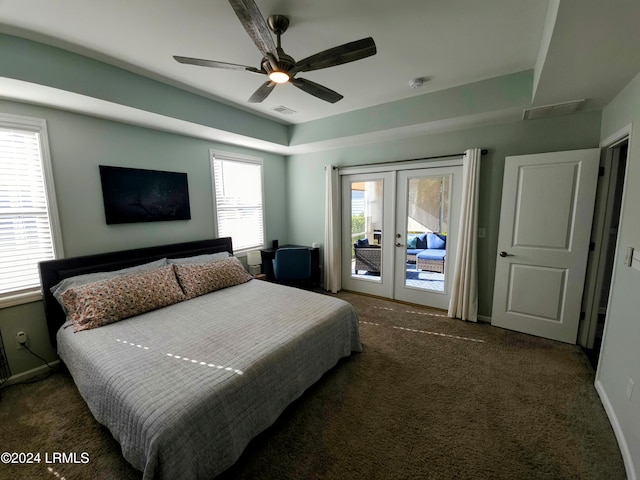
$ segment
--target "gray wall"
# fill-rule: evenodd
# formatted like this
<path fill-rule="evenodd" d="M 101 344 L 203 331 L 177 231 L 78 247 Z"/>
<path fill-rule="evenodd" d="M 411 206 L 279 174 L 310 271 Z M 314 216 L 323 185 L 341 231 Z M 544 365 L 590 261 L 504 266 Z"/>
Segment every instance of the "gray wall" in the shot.
<path fill-rule="evenodd" d="M 636 479 L 640 477 L 640 271 L 625 266 L 624 259 L 628 246 L 640 251 L 640 215 L 637 210 L 640 203 L 640 128 L 640 73 L 603 111 L 602 126 L 602 140 L 606 139 L 628 125 L 633 123 L 632 127 L 623 201 L 623 209 L 618 234 L 618 244 L 602 349 L 596 380 L 604 405 L 623 438 L 621 444 L 635 463 L 632 467 Z M 636 384 L 631 399 L 627 398 L 626 392 L 629 378 Z"/>
<path fill-rule="evenodd" d="M 280 156 L 152 130 L 48 108 L 0 100 L 0 112 L 42 118 L 47 121 L 54 179 L 60 218 L 65 257 L 209 238 L 214 237 L 214 218 L 209 153 L 210 148 L 247 154 L 262 157 L 264 161 L 266 225 L 266 237 L 286 240 L 285 158 Z M 106 225 L 103 207 L 98 164 L 183 172 L 188 176 L 192 220 L 134 224 Z M 6 347 L 13 376 L 42 364 L 24 349 L 16 349 L 15 334 L 22 329 L 28 333 L 32 350 L 51 361 L 57 358 L 48 343 L 42 302 L 0 309 L 0 328 Z"/>
<path fill-rule="evenodd" d="M 440 134 L 427 135 L 402 140 L 293 156 L 287 162 L 288 239 L 293 243 L 308 244 L 315 242 L 323 243 L 324 237 L 325 188 L 324 165 L 345 166 L 365 163 L 379 163 L 396 160 L 411 159 L 462 152 L 466 149 L 476 147 L 489 149 L 489 153 L 482 157 L 481 164 L 479 210 L 479 226 L 486 228 L 486 237 L 479 240 L 479 315 L 490 316 L 491 312 L 504 163 L 506 156 L 598 147 L 600 131 L 600 112 L 588 112 L 575 115 L 548 119 L 481 127 Z"/>

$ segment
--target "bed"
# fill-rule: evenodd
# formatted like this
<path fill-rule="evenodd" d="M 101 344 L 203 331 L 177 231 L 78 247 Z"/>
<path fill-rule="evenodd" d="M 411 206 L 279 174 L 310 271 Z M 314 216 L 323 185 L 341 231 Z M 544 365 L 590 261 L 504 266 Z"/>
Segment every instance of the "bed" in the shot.
<path fill-rule="evenodd" d="M 81 275 L 118 271 L 165 260 L 178 277 L 180 261 L 200 269 L 195 256 L 232 253 L 231 239 L 215 239 L 42 262 L 40 268 L 47 322 L 52 341 L 96 420 L 107 427 L 121 446 L 124 458 L 143 473 L 143 479 L 210 479 L 235 463 L 250 440 L 271 425 L 285 408 L 341 359 L 361 350 L 357 317 L 351 305 L 333 297 L 253 279 L 177 302 L 99 327 L 76 331 L 79 325 L 54 297 L 51 289 L 62 281 L 73 281 Z M 93 288 L 99 282 L 65 291 Z"/>

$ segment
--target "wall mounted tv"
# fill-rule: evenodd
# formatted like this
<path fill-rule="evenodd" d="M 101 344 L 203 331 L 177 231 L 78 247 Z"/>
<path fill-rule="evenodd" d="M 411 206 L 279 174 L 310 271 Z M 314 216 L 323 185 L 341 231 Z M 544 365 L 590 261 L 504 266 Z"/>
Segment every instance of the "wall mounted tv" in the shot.
<path fill-rule="evenodd" d="M 106 220 L 106 224 L 113 224 L 164 221 L 179 220 L 186 220 L 191 219 L 187 178 L 187 173 L 170 172 L 99 165 Z"/>

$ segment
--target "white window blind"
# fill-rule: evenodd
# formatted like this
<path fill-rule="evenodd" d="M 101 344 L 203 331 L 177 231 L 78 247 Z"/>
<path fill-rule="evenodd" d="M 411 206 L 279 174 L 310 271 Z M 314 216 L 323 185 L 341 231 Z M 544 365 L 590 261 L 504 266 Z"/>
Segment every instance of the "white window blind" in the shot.
<path fill-rule="evenodd" d="M 0 117 L 0 303 L 5 304 L 10 297 L 36 291 L 39 292 L 40 284 L 38 261 L 56 258 L 56 243 L 51 221 L 51 209 L 46 181 L 49 173 L 48 152 L 43 153 L 43 146 L 48 149 L 44 127 L 44 121 L 4 115 Z M 20 128 L 21 123 L 30 125 L 24 129 Z"/>
<path fill-rule="evenodd" d="M 225 156 L 212 152 L 212 166 L 215 195 L 217 234 L 221 237 L 232 236 L 234 251 L 245 250 L 264 246 L 264 225 L 262 163 L 260 159 L 252 160 L 237 157 Z"/>

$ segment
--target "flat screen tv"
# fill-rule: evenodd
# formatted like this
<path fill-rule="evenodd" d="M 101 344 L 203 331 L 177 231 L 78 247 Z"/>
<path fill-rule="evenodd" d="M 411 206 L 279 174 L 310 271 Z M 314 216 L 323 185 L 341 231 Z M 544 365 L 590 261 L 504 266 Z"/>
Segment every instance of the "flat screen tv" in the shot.
<path fill-rule="evenodd" d="M 186 220 L 191 219 L 187 178 L 187 173 L 182 173 L 119 167 L 99 165 L 106 220 L 106 224 L 114 224 L 179 220 Z"/>

